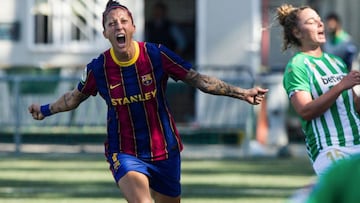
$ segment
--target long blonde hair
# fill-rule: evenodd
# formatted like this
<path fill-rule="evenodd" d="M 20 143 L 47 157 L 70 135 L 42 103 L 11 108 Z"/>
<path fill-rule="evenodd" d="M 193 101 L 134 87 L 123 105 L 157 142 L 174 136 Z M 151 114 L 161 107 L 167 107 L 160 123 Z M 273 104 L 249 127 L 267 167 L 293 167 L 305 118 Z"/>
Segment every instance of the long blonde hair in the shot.
<path fill-rule="evenodd" d="M 294 29 L 297 28 L 298 22 L 298 13 L 303 10 L 307 8 L 311 8 L 309 6 L 295 7 L 289 4 L 284 4 L 277 8 L 277 18 L 279 22 L 279 23 L 283 28 L 283 42 L 282 51 L 285 51 L 293 46 L 299 47 L 302 45 L 301 44 L 300 40 L 295 37 L 293 33 Z"/>

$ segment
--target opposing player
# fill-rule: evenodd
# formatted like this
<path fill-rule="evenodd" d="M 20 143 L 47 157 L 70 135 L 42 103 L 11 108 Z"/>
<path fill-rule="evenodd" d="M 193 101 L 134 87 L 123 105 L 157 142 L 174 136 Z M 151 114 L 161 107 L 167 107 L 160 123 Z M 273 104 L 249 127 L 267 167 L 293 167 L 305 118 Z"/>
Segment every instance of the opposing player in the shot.
<path fill-rule="evenodd" d="M 277 9 L 278 19 L 284 30 L 284 51 L 292 46 L 298 47 L 298 52 L 294 55 L 287 65 L 284 75 L 283 82 L 284 87 L 295 110 L 301 118 L 302 128 L 306 136 L 306 143 L 309 156 L 313 163 L 313 168 L 318 175 L 323 174 L 331 164 L 337 160 L 356 154 L 360 153 L 360 102 L 359 97 L 355 95 L 351 88 L 360 83 L 360 73 L 357 71 L 352 71 L 348 73 L 346 65 L 339 57 L 322 52 L 321 45 L 326 42 L 324 25 L 321 19 L 315 10 L 306 6 L 297 8 L 287 4 L 284 4 Z"/>
<path fill-rule="evenodd" d="M 133 36 L 135 29 L 132 15 L 128 8 L 115 1 L 108 1 L 103 16 L 104 37 L 110 41 L 112 47 L 93 60 L 87 65 L 82 79 L 74 90 L 66 93 L 53 103 L 44 105 L 32 104 L 28 109 L 34 119 L 39 120 L 56 113 L 72 110 L 91 95 L 99 95 L 105 100 L 108 109 L 107 132 L 107 141 L 105 145 L 105 153 L 115 180 L 128 202 L 152 202 L 152 196 L 157 203 L 163 203 L 180 202 L 180 152 L 183 146 L 165 97 L 166 85 L 169 77 L 183 81 L 207 93 L 232 97 L 242 100 L 254 105 L 259 104 L 263 99 L 268 90 L 257 87 L 249 89 L 244 89 L 230 85 L 213 77 L 203 75 L 193 70 L 192 66 L 164 46 L 151 43 L 134 41 Z"/>

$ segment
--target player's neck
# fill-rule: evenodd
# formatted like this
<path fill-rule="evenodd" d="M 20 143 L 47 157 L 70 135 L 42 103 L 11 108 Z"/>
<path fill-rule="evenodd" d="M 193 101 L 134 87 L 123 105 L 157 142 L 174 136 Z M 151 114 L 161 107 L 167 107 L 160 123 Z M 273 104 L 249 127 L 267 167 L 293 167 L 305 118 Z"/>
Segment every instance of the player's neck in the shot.
<path fill-rule="evenodd" d="M 121 62 L 125 62 L 129 61 L 135 56 L 135 52 L 136 52 L 134 43 L 131 43 L 129 47 L 126 51 L 120 52 L 115 49 L 114 48 L 114 53 L 116 57 L 117 60 Z"/>
<path fill-rule="evenodd" d="M 301 51 L 302 52 L 308 55 L 315 57 L 321 57 L 323 54 L 323 50 L 322 52 L 321 47 L 317 46 L 319 47 L 315 47 L 311 48 L 310 47 L 306 48 L 302 48 Z"/>
<path fill-rule="evenodd" d="M 126 54 L 122 54 L 116 53 L 116 50 L 112 48 L 110 50 L 111 56 L 112 58 L 115 62 L 117 64 L 120 66 L 129 66 L 135 63 L 139 56 L 140 52 L 138 43 L 135 41 L 133 41 L 132 46 L 132 50 L 128 49 L 131 51 L 125 53 L 128 53 Z"/>

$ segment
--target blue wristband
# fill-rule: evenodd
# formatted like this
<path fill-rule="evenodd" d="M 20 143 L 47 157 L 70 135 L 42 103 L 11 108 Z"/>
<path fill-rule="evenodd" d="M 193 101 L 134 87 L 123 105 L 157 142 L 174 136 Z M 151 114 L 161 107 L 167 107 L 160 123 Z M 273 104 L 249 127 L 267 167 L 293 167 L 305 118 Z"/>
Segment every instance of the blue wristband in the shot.
<path fill-rule="evenodd" d="M 45 104 L 47 105 L 42 105 L 40 108 L 40 110 L 44 117 L 45 116 L 46 117 L 52 115 L 51 111 L 50 110 L 50 104 Z"/>

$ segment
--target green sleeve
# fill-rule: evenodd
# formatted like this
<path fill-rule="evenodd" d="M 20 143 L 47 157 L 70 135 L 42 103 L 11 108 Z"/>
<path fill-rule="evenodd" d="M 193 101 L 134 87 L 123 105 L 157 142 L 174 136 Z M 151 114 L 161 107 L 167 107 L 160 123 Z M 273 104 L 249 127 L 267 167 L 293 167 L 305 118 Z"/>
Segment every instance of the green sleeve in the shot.
<path fill-rule="evenodd" d="M 311 91 L 310 86 L 310 78 L 311 76 L 307 69 L 307 67 L 303 64 L 298 65 L 293 63 L 289 63 L 286 68 L 284 73 L 283 84 L 284 87 L 289 97 L 296 91 L 305 91 L 309 92 Z"/>

